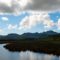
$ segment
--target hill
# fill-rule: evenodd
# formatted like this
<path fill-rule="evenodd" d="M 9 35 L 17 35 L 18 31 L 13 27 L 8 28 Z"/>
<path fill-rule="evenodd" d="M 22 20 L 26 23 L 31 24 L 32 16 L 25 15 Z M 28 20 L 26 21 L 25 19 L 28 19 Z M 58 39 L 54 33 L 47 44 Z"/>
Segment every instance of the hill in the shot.
<path fill-rule="evenodd" d="M 5 36 L 1 36 L 0 34 L 0 40 L 15 40 L 28 39 L 42 39 L 50 37 L 54 38 L 52 37 L 55 36 L 57 37 L 60 36 L 60 34 L 56 32 L 52 31 L 46 31 L 48 32 L 38 33 L 25 33 L 21 35 L 13 33 L 9 34 Z"/>

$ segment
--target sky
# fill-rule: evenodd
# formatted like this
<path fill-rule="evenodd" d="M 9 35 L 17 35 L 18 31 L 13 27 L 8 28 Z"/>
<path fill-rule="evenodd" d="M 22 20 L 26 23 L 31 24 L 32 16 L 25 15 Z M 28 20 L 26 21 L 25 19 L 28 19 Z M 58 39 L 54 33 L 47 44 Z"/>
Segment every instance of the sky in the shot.
<path fill-rule="evenodd" d="M 51 30 L 56 31 L 54 32 L 59 32 L 60 34 L 60 0 L 0 0 L 0 35 L 6 35 L 12 33 L 22 34 L 28 32 L 34 33 L 37 32 L 42 33 L 40 32 L 45 32 Z"/>

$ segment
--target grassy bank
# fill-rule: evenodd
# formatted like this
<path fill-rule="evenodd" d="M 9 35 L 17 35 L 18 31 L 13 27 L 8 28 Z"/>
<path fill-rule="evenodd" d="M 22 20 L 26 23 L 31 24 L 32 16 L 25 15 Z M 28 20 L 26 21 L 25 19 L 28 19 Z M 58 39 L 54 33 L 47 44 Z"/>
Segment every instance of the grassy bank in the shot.
<path fill-rule="evenodd" d="M 20 40 L 22 41 L 8 41 L 10 42 L 6 41 L 6 42 L 10 43 L 5 46 L 4 47 L 10 51 L 24 51 L 29 50 L 35 52 L 45 53 L 57 55 L 60 55 L 60 40 L 35 40 L 33 41 L 29 40 L 31 41 L 25 40 L 27 41 L 22 40 L 24 41 Z"/>

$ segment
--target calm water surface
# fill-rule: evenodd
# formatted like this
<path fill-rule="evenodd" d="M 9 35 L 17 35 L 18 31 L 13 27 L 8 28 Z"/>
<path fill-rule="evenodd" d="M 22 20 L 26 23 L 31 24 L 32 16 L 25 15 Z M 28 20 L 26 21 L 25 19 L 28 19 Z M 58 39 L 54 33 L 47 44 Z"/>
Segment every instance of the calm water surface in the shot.
<path fill-rule="evenodd" d="M 24 51 L 18 52 L 11 52 L 6 49 L 3 47 L 5 44 L 0 44 L 0 60 L 60 60 L 60 57 L 51 55 L 45 54 L 35 53 L 30 51 L 22 52 Z"/>

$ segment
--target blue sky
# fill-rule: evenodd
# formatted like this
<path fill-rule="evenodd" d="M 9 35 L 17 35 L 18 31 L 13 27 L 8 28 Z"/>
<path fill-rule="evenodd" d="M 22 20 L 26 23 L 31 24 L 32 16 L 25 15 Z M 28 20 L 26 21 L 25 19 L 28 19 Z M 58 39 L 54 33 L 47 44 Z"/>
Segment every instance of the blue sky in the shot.
<path fill-rule="evenodd" d="M 13 0 L 10 0 L 9 1 L 7 0 L 3 1 L 5 0 L 0 0 L 1 5 L 0 6 L 0 35 L 5 35 L 11 33 L 24 34 L 22 33 L 30 32 L 34 33 L 35 32 L 40 32 L 38 33 L 47 31 L 52 30 L 58 32 L 60 32 L 60 13 L 59 8 L 60 4 L 59 6 L 60 0 L 58 3 L 58 0 L 57 1 L 51 0 L 52 1 L 45 0 L 45 1 L 49 1 L 44 3 L 44 1 L 44 0 L 43 1 L 42 3 L 40 7 L 39 5 L 39 3 L 38 2 L 42 2 L 41 1 L 43 0 L 38 0 L 36 3 L 36 0 L 32 1 L 34 0 L 23 0 L 19 1 L 21 0 L 17 1 L 19 0 L 14 0 L 14 3 L 17 5 L 13 5 L 13 3 L 9 2 Z M 47 7 L 44 5 L 45 4 L 47 4 Z M 55 4 L 56 2 L 56 6 L 55 8 Z M 6 6 L 4 6 L 5 3 Z M 38 5 L 35 4 L 37 4 L 38 3 L 38 4 Z M 51 6 L 50 4 L 51 2 Z M 42 5 L 43 4 L 43 7 Z"/>
<path fill-rule="evenodd" d="M 9 34 L 9 33 L 18 33 L 18 34 L 26 33 L 26 32 L 31 32 L 34 33 L 34 32 L 44 32 L 46 30 L 48 31 L 48 30 L 54 30 L 54 31 L 60 32 L 60 30 L 59 31 L 57 26 L 54 26 L 50 28 L 44 28 L 44 25 L 42 23 L 39 24 L 38 22 L 35 26 L 31 27 L 30 29 L 25 29 L 25 28 L 20 30 L 18 29 L 19 28 L 19 24 L 26 16 L 29 16 L 29 13 L 26 12 L 25 13 L 21 13 L 19 16 L 14 16 L 14 15 L 0 15 L 0 29 L 4 30 L 2 32 L 0 32 L 0 34 L 3 34 L 4 35 L 4 34 Z M 60 18 L 60 13 L 59 12 L 49 13 L 50 19 L 55 22 L 54 23 L 58 22 L 58 19 Z M 5 20 L 1 18 L 4 18 L 4 17 L 7 18 L 8 20 Z M 11 26 L 10 29 L 8 28 L 9 24 L 11 24 Z M 16 28 L 12 28 L 12 26 Z M 15 27 L 17 25 L 17 27 Z M 14 25 L 14 26 L 13 25 Z"/>

